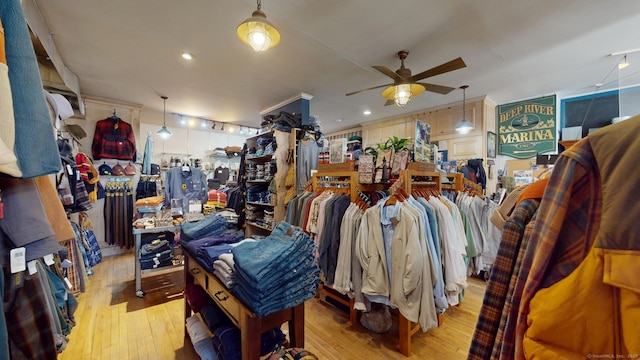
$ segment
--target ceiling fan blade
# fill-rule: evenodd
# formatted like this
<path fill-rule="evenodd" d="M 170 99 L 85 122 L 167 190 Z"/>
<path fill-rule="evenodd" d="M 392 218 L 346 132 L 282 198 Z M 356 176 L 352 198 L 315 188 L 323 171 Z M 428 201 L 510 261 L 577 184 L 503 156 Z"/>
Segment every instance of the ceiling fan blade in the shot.
<path fill-rule="evenodd" d="M 405 82 L 408 80 L 403 78 L 395 72 L 391 70 L 385 66 L 373 66 L 371 67 L 375 69 L 391 78 L 396 82 Z"/>
<path fill-rule="evenodd" d="M 460 56 L 459 58 L 453 60 L 435 67 L 412 76 L 410 80 L 414 82 L 430 77 L 462 68 L 466 67 L 466 65 Z"/>
<path fill-rule="evenodd" d="M 416 83 L 425 87 L 425 90 L 428 91 L 443 94 L 447 94 L 456 89 L 452 87 L 426 83 Z"/>
<path fill-rule="evenodd" d="M 375 89 L 385 87 L 387 87 L 394 84 L 384 84 L 386 85 L 382 85 L 368 88 L 352 92 L 346 94 L 346 96 L 348 96 L 360 93 L 361 92 L 362 92 Z"/>
<path fill-rule="evenodd" d="M 387 106 L 395 104 L 395 101 L 393 100 L 387 100 L 384 105 L 385 106 Z"/>

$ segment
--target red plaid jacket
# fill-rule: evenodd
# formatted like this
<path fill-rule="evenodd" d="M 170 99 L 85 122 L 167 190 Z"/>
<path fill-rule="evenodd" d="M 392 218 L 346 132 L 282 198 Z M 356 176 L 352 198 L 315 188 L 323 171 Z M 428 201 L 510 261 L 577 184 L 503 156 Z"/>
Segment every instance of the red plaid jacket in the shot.
<path fill-rule="evenodd" d="M 103 158 L 136 161 L 136 148 L 134 132 L 130 124 L 125 122 L 118 118 L 111 117 L 97 122 L 92 145 L 92 154 L 95 161 Z"/>

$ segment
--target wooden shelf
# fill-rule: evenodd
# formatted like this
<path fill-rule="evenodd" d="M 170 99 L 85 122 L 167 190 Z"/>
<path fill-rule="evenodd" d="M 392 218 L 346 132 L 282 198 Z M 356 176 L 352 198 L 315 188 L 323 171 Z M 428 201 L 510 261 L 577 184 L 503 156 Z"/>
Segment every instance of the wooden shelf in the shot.
<path fill-rule="evenodd" d="M 266 160 L 271 160 L 273 154 L 267 154 L 265 155 L 253 157 L 248 157 L 248 156 L 244 159 L 249 160 L 255 161 Z"/>
<path fill-rule="evenodd" d="M 269 183 L 272 181 L 270 180 L 248 180 L 245 182 L 250 183 Z"/>
<path fill-rule="evenodd" d="M 261 206 L 269 206 L 273 207 L 274 205 L 270 203 L 254 202 L 247 201 L 246 204 L 256 205 Z"/>
<path fill-rule="evenodd" d="M 246 140 L 249 141 L 256 140 L 261 137 L 272 136 L 274 135 L 273 130 L 269 130 L 269 131 L 258 134 L 247 138 Z"/>
<path fill-rule="evenodd" d="M 264 230 L 271 231 L 274 229 L 269 227 L 268 227 L 264 225 L 260 225 L 260 224 L 249 221 L 246 221 L 246 224 L 249 225 L 259 228 Z"/>

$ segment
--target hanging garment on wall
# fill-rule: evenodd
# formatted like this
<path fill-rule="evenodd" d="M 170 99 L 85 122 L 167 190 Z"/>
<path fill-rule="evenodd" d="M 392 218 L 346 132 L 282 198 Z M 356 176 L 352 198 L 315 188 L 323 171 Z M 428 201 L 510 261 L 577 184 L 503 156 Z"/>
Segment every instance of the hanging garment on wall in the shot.
<path fill-rule="evenodd" d="M 297 193 L 304 191 L 304 186 L 311 178 L 311 171 L 318 169 L 318 161 L 320 152 L 320 148 L 314 140 L 309 139 L 307 140 L 300 140 L 298 146 L 298 152 L 295 166 L 296 170 L 296 189 Z"/>
<path fill-rule="evenodd" d="M 8 0 L 0 2 L 0 18 L 4 27 L 6 56 L 10 83 L 15 125 L 15 143 L 14 150 L 18 160 L 18 164 L 24 178 L 30 178 L 42 175 L 57 173 L 60 168 L 51 118 L 48 111 L 37 61 L 20 0 Z M 0 133 L 12 128 L 5 127 L 7 119 L 3 117 L 0 124 Z"/>
<path fill-rule="evenodd" d="M 170 208 L 172 199 L 179 199 L 183 200 L 183 212 L 189 212 L 189 200 L 197 200 L 204 204 L 207 200 L 207 182 L 204 173 L 198 168 L 186 166 L 180 166 L 169 169 L 166 174 L 165 199 L 165 204 Z"/>
<path fill-rule="evenodd" d="M 136 149 L 135 136 L 131 125 L 114 115 L 106 119 L 97 121 L 92 146 L 92 154 L 95 161 L 103 158 L 136 161 Z"/>
<path fill-rule="evenodd" d="M 146 143 L 145 145 L 143 161 L 141 174 L 142 173 L 143 174 L 149 175 L 153 174 L 152 171 L 152 165 L 151 163 L 153 155 L 153 144 L 154 142 L 152 137 L 150 133 L 149 133 L 147 137 Z"/>
<path fill-rule="evenodd" d="M 110 245 L 117 245 L 122 248 L 131 248 L 134 244 L 134 240 L 132 232 L 133 208 L 134 201 L 132 183 L 130 179 L 126 178 L 110 178 L 107 182 L 105 188 L 106 195 L 104 211 L 105 227 L 105 242 Z"/>

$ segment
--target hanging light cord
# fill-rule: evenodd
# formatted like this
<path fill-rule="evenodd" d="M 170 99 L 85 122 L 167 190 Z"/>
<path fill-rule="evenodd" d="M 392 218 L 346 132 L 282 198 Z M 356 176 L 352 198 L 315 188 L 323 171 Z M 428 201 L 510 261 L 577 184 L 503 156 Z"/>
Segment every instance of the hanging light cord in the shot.
<path fill-rule="evenodd" d="M 261 0 L 257 0 L 257 9 L 260 10 L 261 10 Z"/>

